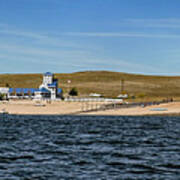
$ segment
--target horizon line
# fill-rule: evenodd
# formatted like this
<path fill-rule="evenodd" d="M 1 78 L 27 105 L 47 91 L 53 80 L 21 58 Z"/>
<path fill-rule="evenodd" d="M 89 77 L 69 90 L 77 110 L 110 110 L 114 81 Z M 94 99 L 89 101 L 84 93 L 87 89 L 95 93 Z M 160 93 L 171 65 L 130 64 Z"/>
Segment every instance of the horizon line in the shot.
<path fill-rule="evenodd" d="M 119 71 L 103 70 L 85 70 L 83 71 L 79 71 L 69 72 L 65 72 L 59 73 L 61 72 L 55 72 L 49 71 L 47 72 L 52 72 L 54 74 L 71 74 L 80 73 L 93 72 L 91 73 L 96 72 L 102 72 L 119 73 L 133 75 L 146 76 L 150 76 L 165 77 L 180 77 L 180 73 L 178 76 L 178 73 L 174 73 L 174 74 L 171 73 L 167 74 L 163 73 L 159 74 L 155 73 L 146 73 L 148 74 L 141 72 L 125 72 Z M 31 72 L 27 73 L 23 72 L 15 72 L 11 73 L 7 72 L 8 73 L 0 73 L 0 75 L 40 75 L 46 73 L 44 72 Z"/>

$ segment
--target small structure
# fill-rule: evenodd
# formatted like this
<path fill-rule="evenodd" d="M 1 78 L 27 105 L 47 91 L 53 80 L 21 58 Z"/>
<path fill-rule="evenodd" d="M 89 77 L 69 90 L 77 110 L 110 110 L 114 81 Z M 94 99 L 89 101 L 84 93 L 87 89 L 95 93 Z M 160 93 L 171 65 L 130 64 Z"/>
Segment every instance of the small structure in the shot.
<path fill-rule="evenodd" d="M 54 76 L 52 73 L 48 72 L 43 75 L 43 81 L 39 88 L 0 88 L 0 93 L 4 94 L 6 95 L 8 99 L 31 99 L 44 100 L 42 99 L 52 100 L 61 99 L 62 97 L 62 89 L 60 88 L 58 88 L 58 80 L 54 78 Z"/>
<path fill-rule="evenodd" d="M 0 89 L 0 93 L 3 94 L 8 94 L 9 88 L 5 87 L 1 87 Z"/>
<path fill-rule="evenodd" d="M 128 98 L 128 94 L 120 94 L 116 97 L 122 99 L 127 99 Z"/>
<path fill-rule="evenodd" d="M 1 87 L 0 90 L 0 94 L 4 94 L 6 97 L 6 99 L 9 91 L 9 88 L 5 87 Z"/>
<path fill-rule="evenodd" d="M 102 97 L 102 95 L 100 94 L 94 93 L 90 93 L 89 96 L 92 97 Z"/>

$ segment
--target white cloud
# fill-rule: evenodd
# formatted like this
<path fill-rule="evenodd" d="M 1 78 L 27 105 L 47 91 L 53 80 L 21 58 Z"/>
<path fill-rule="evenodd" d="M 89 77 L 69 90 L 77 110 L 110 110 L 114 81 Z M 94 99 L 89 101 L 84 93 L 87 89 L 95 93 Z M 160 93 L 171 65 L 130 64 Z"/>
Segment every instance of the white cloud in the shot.
<path fill-rule="evenodd" d="M 3 34 L 5 34 L 17 36 L 22 36 L 30 38 L 39 39 L 43 39 L 48 37 L 39 34 L 27 32 L 20 31 L 10 30 L 6 30 L 8 29 L 4 30 L 0 29 L 0 33 Z"/>
<path fill-rule="evenodd" d="M 153 72 L 157 73 L 159 72 L 159 68 L 157 67 L 144 65 L 143 63 L 138 63 L 136 62 L 132 63 L 131 60 L 116 59 L 108 58 L 98 59 L 100 58 L 92 58 L 92 60 L 90 61 L 88 61 L 88 65 L 93 65 L 97 67 L 102 67 L 102 66 L 106 68 L 109 67 L 107 68 L 117 69 L 115 70 L 119 69 L 119 71 L 135 72 L 136 73 L 142 72 L 144 71 L 149 72 Z"/>
<path fill-rule="evenodd" d="M 68 67 L 68 66 L 72 69 L 76 69 L 80 68 L 85 70 L 92 69 L 96 70 L 97 69 L 115 69 L 121 71 L 128 71 L 137 73 L 140 72 L 144 71 L 149 72 L 159 72 L 159 68 L 156 68 L 148 66 L 142 64 L 133 63 L 130 61 L 120 59 L 104 58 L 99 58 L 95 56 L 93 56 L 93 53 L 81 51 L 76 51 L 72 50 L 68 51 L 58 50 L 38 49 L 31 47 L 16 46 L 8 44 L 0 44 L 1 53 L 0 58 L 1 63 L 3 59 L 5 59 L 10 62 L 24 63 L 31 64 L 31 63 L 36 64 L 43 64 L 43 66 L 56 67 Z"/>
<path fill-rule="evenodd" d="M 37 33 L 35 33 L 24 31 L 18 30 L 9 26 L 10 25 L 0 23 L 0 33 L 3 34 L 18 36 L 22 36 L 36 39 L 43 39 L 48 37 Z"/>
<path fill-rule="evenodd" d="M 63 50 L 59 49 L 53 50 L 46 48 L 39 48 L 24 46 L 13 45 L 9 44 L 3 44 L 5 43 L 1 44 L 0 45 L 1 52 L 6 52 L 8 55 L 8 53 L 15 54 L 30 56 L 36 56 L 49 57 L 53 58 L 68 57 L 74 57 L 86 55 L 89 53 L 85 51 L 75 50 Z"/>
<path fill-rule="evenodd" d="M 142 27 L 159 28 L 180 28 L 180 19 L 176 18 L 166 18 L 162 19 L 125 19 L 120 22 L 124 25 L 138 26 Z"/>
<path fill-rule="evenodd" d="M 81 44 L 76 44 L 73 40 L 67 41 L 61 39 L 62 36 L 65 39 L 74 39 L 70 37 L 73 36 L 81 37 L 94 37 L 117 38 L 125 38 L 123 37 L 133 38 L 180 38 L 180 35 L 176 34 L 160 34 L 144 33 L 106 32 L 71 32 L 55 34 L 48 35 L 45 33 L 41 33 L 25 31 L 14 29 L 3 24 L 0 24 L 0 35 L 7 35 L 2 37 L 0 44 L 0 63 L 3 64 L 5 58 L 9 63 L 13 62 L 14 66 L 19 63 L 25 64 L 24 67 L 28 70 L 28 66 L 26 68 L 26 63 L 33 70 L 34 63 L 38 70 L 42 68 L 41 65 L 45 68 L 49 68 L 53 70 L 61 68 L 65 68 L 69 72 L 73 71 L 86 70 L 101 70 L 103 69 L 120 71 L 140 73 L 144 72 L 145 73 L 150 72 L 159 74 L 163 71 L 162 68 L 148 66 L 142 63 L 137 64 L 134 62 L 132 63 L 130 58 L 127 60 L 122 60 L 121 57 L 114 60 L 112 55 L 108 56 L 112 58 L 108 59 L 106 52 L 98 47 L 98 44 L 94 44 L 94 48 L 93 46 L 88 44 L 88 42 Z M 23 68 L 16 66 L 15 68 L 22 72 Z M 19 37 L 23 37 L 22 45 Z M 66 46 L 70 48 L 63 48 Z M 100 47 L 104 47 L 101 44 Z M 160 69 L 162 70 L 160 73 Z"/>
<path fill-rule="evenodd" d="M 158 34 L 142 33 L 131 33 L 115 32 L 109 32 L 111 33 L 105 32 L 68 32 L 66 33 L 63 34 L 69 36 L 74 36 L 91 37 L 112 37 L 116 38 L 115 37 L 119 38 L 124 37 L 141 38 L 180 38 L 180 35 L 176 34 Z"/>
<path fill-rule="evenodd" d="M 7 35 L 6 39 L 9 40 L 10 38 L 10 36 L 15 37 L 17 37 L 17 42 L 18 40 L 18 38 L 21 37 L 25 38 L 28 44 L 29 39 L 32 40 L 38 44 L 43 44 L 56 46 L 61 47 L 74 47 L 78 48 L 79 46 L 79 45 L 70 41 L 61 40 L 63 39 L 56 36 L 50 35 L 49 35 L 46 33 L 30 32 L 31 31 L 20 30 L 12 27 L 6 24 L 0 24 L 0 34 L 5 35 Z"/>

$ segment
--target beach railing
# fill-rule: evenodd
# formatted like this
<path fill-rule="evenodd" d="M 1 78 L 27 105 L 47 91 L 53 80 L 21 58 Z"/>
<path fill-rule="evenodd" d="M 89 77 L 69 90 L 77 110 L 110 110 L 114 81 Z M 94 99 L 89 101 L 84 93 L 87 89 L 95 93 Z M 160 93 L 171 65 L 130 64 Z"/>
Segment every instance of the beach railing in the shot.
<path fill-rule="evenodd" d="M 65 98 L 64 101 L 69 102 L 119 102 L 120 103 L 121 102 L 122 104 L 123 100 L 121 99 L 117 99 L 103 98 Z"/>
<path fill-rule="evenodd" d="M 85 112 L 102 111 L 106 110 L 121 109 L 126 108 L 141 107 L 143 108 L 147 106 L 158 105 L 160 104 L 172 102 L 172 100 L 166 100 L 158 101 L 146 102 L 130 103 L 122 103 L 113 99 L 113 101 L 109 100 L 107 101 L 105 100 L 103 104 L 96 101 L 97 103 L 92 104 L 89 102 L 84 102 L 84 105 L 82 102 L 82 111 Z"/>

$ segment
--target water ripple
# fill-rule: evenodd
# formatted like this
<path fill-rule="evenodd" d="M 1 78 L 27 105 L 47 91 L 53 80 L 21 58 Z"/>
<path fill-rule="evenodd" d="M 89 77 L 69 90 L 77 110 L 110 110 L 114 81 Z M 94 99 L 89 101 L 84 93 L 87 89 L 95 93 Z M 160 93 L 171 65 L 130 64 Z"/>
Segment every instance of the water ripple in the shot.
<path fill-rule="evenodd" d="M 22 179 L 40 179 L 44 180 L 49 179 L 179 179 L 180 175 L 180 138 L 180 117 L 142 117 L 88 116 L 13 116 L 9 115 L 7 118 L 0 117 L 0 179 L 13 179 L 17 180 Z"/>

